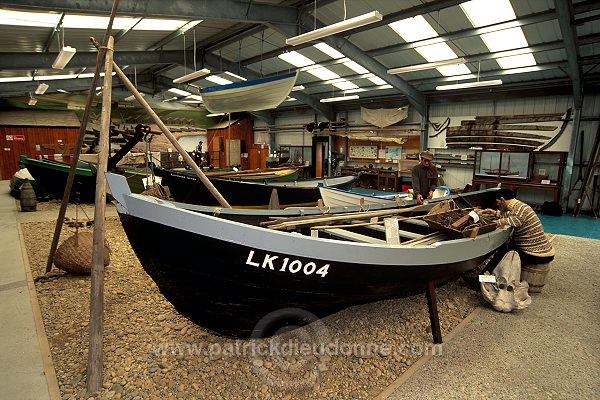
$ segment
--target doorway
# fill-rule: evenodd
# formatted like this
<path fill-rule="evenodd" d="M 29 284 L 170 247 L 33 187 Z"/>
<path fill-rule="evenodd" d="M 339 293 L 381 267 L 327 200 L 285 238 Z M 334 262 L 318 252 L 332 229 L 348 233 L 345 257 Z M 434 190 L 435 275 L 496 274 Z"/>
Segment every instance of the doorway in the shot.
<path fill-rule="evenodd" d="M 312 151 L 312 167 L 313 165 L 312 175 L 316 178 L 321 178 L 329 176 L 329 144 L 330 136 L 313 136 Z"/>

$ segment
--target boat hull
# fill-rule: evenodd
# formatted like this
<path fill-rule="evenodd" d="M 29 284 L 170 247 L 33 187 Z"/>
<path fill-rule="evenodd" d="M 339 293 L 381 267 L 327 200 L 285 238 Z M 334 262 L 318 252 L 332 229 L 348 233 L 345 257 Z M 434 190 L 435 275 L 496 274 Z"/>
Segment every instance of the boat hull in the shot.
<path fill-rule="evenodd" d="M 35 179 L 36 183 L 48 192 L 55 198 L 60 199 L 63 197 L 70 166 L 69 164 L 46 160 L 36 160 L 25 157 L 21 157 L 21 162 Z M 77 167 L 75 175 L 70 200 L 85 203 L 95 201 L 96 174 L 89 168 L 83 168 Z"/>
<path fill-rule="evenodd" d="M 207 235 L 199 235 L 123 214 L 121 221 L 132 246 L 144 269 L 155 282 L 166 299 L 174 305 L 177 310 L 197 324 L 224 336 L 242 338 L 268 335 L 268 332 L 255 332 L 256 325 L 269 313 L 287 308 L 301 309 L 321 318 L 351 306 L 376 301 L 413 295 L 424 291 L 428 282 L 444 280 L 474 268 L 487 257 L 488 253 L 458 262 L 423 265 L 403 265 L 401 260 L 392 265 L 366 265 L 362 263 L 338 262 L 322 258 L 293 255 L 215 239 Z M 280 270 L 286 257 L 290 264 L 297 261 L 303 266 L 315 264 L 318 269 L 330 263 L 328 274 L 324 277 L 315 274 L 307 275 L 302 270 L 295 274 Z M 277 257 L 273 270 L 268 266 L 261 268 L 266 256 L 268 260 Z M 181 242 L 189 249 L 194 249 L 193 253 L 171 250 L 181 247 Z M 160 235 L 148 235 L 147 232 L 160 232 Z"/>
<path fill-rule="evenodd" d="M 320 197 L 318 186 L 318 180 L 314 180 L 313 186 L 303 186 L 301 181 L 279 182 L 275 183 L 270 181 L 264 182 L 255 182 L 215 178 L 208 178 L 226 200 L 234 207 L 257 207 L 266 208 L 269 204 L 273 189 L 277 190 L 280 207 L 303 206 L 316 205 Z M 178 202 L 202 205 L 215 206 L 220 205 L 213 195 L 196 176 L 185 172 L 162 170 L 158 174 L 162 176 L 162 185 L 168 187 L 172 197 Z M 341 182 L 335 187 L 350 188 L 358 177 L 353 176 L 346 179 L 333 178 L 331 182 Z"/>
<path fill-rule="evenodd" d="M 245 111 L 254 111 L 275 108 L 285 100 L 295 84 L 299 71 L 281 75 L 225 85 L 207 87 L 201 90 L 204 106 L 212 113 L 227 113 Z"/>

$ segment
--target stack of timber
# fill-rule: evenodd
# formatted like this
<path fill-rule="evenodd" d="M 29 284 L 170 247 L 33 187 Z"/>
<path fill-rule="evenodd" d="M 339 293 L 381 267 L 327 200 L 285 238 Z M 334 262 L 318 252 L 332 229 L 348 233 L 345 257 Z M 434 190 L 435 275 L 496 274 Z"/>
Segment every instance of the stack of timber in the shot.
<path fill-rule="evenodd" d="M 448 148 L 462 148 L 479 147 L 483 149 L 492 149 L 518 151 L 531 151 L 548 147 L 561 135 L 570 116 L 570 110 L 565 114 L 545 114 L 502 116 L 478 116 L 473 120 L 462 120 L 460 126 L 447 127 L 446 142 Z M 555 122 L 562 120 L 563 124 L 558 133 L 559 125 L 536 125 L 535 123 Z"/>

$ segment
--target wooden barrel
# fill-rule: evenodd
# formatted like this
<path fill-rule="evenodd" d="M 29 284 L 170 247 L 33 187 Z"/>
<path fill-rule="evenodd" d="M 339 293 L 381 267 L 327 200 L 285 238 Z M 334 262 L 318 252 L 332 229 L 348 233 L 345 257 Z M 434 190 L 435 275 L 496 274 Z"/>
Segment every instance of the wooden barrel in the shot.
<path fill-rule="evenodd" d="M 21 187 L 20 200 L 21 211 L 26 211 L 24 212 L 32 211 L 36 211 L 37 204 L 37 200 L 36 195 L 32 186 L 29 182 L 25 182 Z"/>
<path fill-rule="evenodd" d="M 521 281 L 527 281 L 529 285 L 529 293 L 540 293 L 545 284 L 545 281 L 549 271 L 549 263 L 539 264 L 523 265 L 521 271 Z"/>

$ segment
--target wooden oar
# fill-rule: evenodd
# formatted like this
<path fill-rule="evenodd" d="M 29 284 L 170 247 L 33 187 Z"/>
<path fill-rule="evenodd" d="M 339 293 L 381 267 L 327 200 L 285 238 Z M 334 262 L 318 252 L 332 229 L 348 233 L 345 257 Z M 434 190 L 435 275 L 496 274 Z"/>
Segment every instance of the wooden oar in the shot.
<path fill-rule="evenodd" d="M 371 222 L 364 222 L 351 224 L 339 225 L 327 225 L 315 226 L 311 227 L 311 230 L 321 230 L 337 228 L 350 228 L 375 225 L 381 225 L 385 223 L 382 219 L 381 221 Z M 421 219 L 426 215 L 419 215 L 421 216 L 406 217 L 398 218 L 397 221 L 401 221 Z"/>
<path fill-rule="evenodd" d="M 328 215 L 320 217 L 314 217 L 309 219 L 299 220 L 295 219 L 284 221 L 286 222 L 277 221 L 277 224 L 269 225 L 268 228 L 276 230 L 285 229 L 294 229 L 298 227 L 311 225 L 317 223 L 333 221 L 342 221 L 352 219 L 360 219 L 395 215 L 401 213 L 412 211 L 425 211 L 432 207 L 428 205 L 423 205 L 421 206 L 415 206 L 406 208 L 402 208 L 390 210 L 380 210 L 355 213 L 350 213 L 338 215 Z"/>

